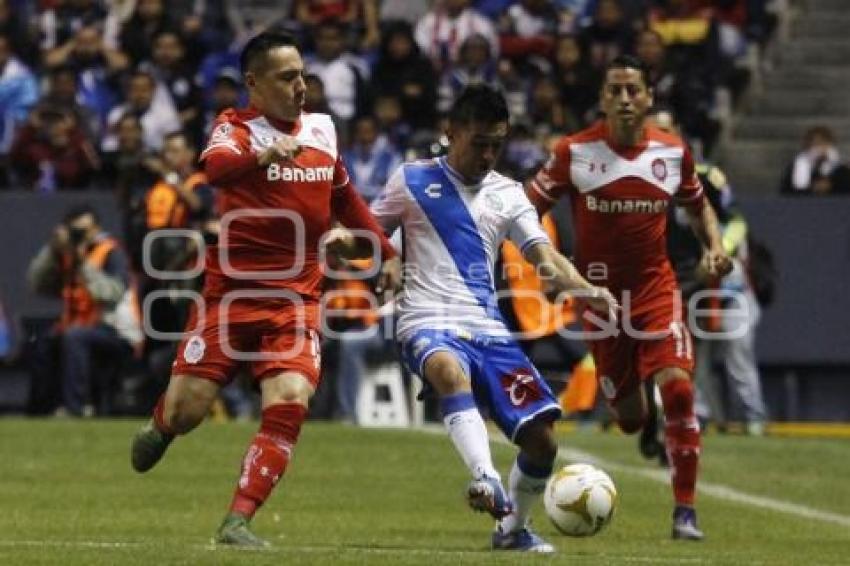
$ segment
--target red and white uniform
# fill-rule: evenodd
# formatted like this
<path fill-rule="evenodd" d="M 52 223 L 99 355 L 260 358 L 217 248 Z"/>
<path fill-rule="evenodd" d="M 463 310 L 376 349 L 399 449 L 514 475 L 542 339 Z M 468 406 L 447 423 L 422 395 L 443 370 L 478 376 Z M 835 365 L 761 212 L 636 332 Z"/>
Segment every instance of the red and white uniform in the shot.
<path fill-rule="evenodd" d="M 239 360 L 251 361 L 257 379 L 276 370 L 299 370 L 316 383 L 319 371 L 318 342 L 320 288 L 323 276 L 319 260 L 319 240 L 337 218 L 347 227 L 371 230 L 381 238 L 383 257 L 392 257 L 394 252 L 351 183 L 337 149 L 336 132 L 329 115 L 303 113 L 295 123 L 273 120 L 252 109 L 228 110 L 219 115 L 208 143 L 201 156 L 210 183 L 220 188 L 217 195 L 222 228 L 218 244 L 207 249 L 204 291 L 205 312 L 193 312 L 186 329 L 192 334 L 181 344 L 173 372 L 225 381 Z M 296 137 L 302 150 L 292 159 L 260 167 L 256 156 L 285 134 Z"/>
<path fill-rule="evenodd" d="M 681 320 L 681 308 L 675 275 L 667 258 L 666 243 L 667 208 L 674 204 L 700 209 L 704 204 L 702 187 L 695 172 L 691 152 L 679 137 L 648 126 L 640 143 L 633 147 L 618 147 L 609 134 L 606 122 L 600 121 L 587 129 L 558 141 L 551 159 L 529 184 L 526 192 L 541 214 L 546 211 L 563 195 L 569 195 L 576 238 L 576 266 L 593 284 L 608 287 L 626 308 L 618 336 L 590 341 L 603 391 L 611 402 L 663 367 L 679 367 L 691 371 L 694 364 L 691 339 Z M 660 335 L 652 339 L 637 337 L 631 329 Z"/>

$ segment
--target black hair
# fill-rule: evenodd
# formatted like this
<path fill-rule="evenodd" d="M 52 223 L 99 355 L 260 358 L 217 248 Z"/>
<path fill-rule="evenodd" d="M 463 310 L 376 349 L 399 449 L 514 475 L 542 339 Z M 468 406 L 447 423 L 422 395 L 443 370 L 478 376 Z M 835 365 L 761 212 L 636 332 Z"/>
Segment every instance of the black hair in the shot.
<path fill-rule="evenodd" d="M 69 225 L 74 221 L 83 216 L 91 214 L 96 224 L 99 224 L 100 218 L 97 212 L 92 205 L 84 203 L 73 206 L 67 210 L 63 220 L 64 224 Z"/>
<path fill-rule="evenodd" d="M 467 124 L 475 122 L 489 124 L 509 121 L 510 116 L 504 96 L 500 91 L 488 85 L 480 84 L 466 87 L 454 102 L 448 116 L 451 124 Z"/>
<path fill-rule="evenodd" d="M 653 87 L 650 81 L 649 70 L 645 64 L 639 59 L 630 55 L 621 54 L 615 57 L 605 68 L 605 75 L 606 77 L 609 70 L 616 69 L 631 69 L 639 71 L 647 88 Z"/>
<path fill-rule="evenodd" d="M 268 52 L 272 49 L 280 47 L 293 47 L 300 51 L 300 47 L 296 38 L 290 33 L 283 31 L 267 31 L 261 33 L 249 40 L 243 49 L 240 58 L 240 67 L 243 74 L 255 69 L 258 64 L 264 63 Z"/>

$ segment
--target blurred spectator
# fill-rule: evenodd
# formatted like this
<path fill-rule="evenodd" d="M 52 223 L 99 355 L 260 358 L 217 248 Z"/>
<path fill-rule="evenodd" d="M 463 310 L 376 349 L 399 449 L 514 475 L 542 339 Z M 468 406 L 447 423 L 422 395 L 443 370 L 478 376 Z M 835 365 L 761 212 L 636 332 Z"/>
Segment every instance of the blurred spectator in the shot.
<path fill-rule="evenodd" d="M 507 175 L 513 178 L 520 179 L 528 178 L 536 172 L 548 158 L 548 154 L 535 136 L 532 122 L 524 120 L 513 124 L 510 131 L 510 137 L 506 145 L 502 159 L 502 167 Z"/>
<path fill-rule="evenodd" d="M 379 10 L 379 21 L 383 22 L 404 21 L 411 25 L 416 25 L 423 18 L 430 8 L 431 0 L 381 0 Z"/>
<path fill-rule="evenodd" d="M 174 27 L 164 6 L 164 0 L 137 0 L 134 11 L 129 19 L 123 25 L 119 37 L 119 43 L 122 51 L 128 55 L 133 63 L 137 65 L 143 61 L 151 58 L 151 49 L 156 35 L 170 27 Z"/>
<path fill-rule="evenodd" d="M 44 109 L 32 113 L 28 124 L 20 129 L 10 152 L 11 164 L 18 181 L 23 187 L 38 192 L 48 193 L 59 190 L 88 188 L 100 164 L 98 155 L 93 145 L 71 115 L 53 109 Z"/>
<path fill-rule="evenodd" d="M 293 16 L 293 8 L 294 0 L 223 0 L 229 25 L 233 32 L 237 44 L 243 44 L 251 37 L 263 30 L 275 26 L 283 20 L 287 20 Z"/>
<path fill-rule="evenodd" d="M 11 47 L 6 47 L 29 67 L 37 66 L 40 62 L 41 56 L 37 42 L 38 30 L 31 27 L 28 23 L 29 15 L 19 7 L 13 7 L 10 0 L 0 0 L 0 37 L 6 37 Z"/>
<path fill-rule="evenodd" d="M 398 149 L 407 149 L 410 138 L 413 133 L 411 127 L 403 118 L 401 102 L 397 96 L 386 94 L 380 94 L 375 98 L 372 112 L 376 119 L 380 133 L 386 136 L 389 141 Z"/>
<path fill-rule="evenodd" d="M 490 55 L 495 58 L 498 54 L 498 39 L 493 22 L 470 7 L 470 0 L 444 0 L 436 3 L 431 9 L 417 24 L 415 30 L 416 41 L 420 48 L 431 60 L 437 70 L 441 72 L 447 69 L 450 65 L 459 60 L 461 47 L 471 35 L 482 35 L 490 46 Z"/>
<path fill-rule="evenodd" d="M 437 106 L 438 111 L 442 113 L 448 112 L 453 102 L 457 97 L 467 86 L 475 84 L 487 84 L 494 87 L 498 87 L 496 64 L 492 56 L 491 45 L 483 35 L 473 34 L 462 42 L 457 63 L 448 68 L 443 72 L 438 89 L 439 95 Z"/>
<path fill-rule="evenodd" d="M 110 112 L 108 120 L 108 131 L 102 142 L 102 148 L 103 152 L 116 151 L 118 143 L 117 135 L 117 125 L 121 118 L 128 114 L 136 115 L 139 119 L 143 129 L 143 137 L 146 150 L 159 151 L 165 136 L 180 129 L 180 121 L 171 99 L 162 91 L 157 92 L 155 79 L 150 73 L 142 71 L 136 71 L 129 80 L 125 103 L 116 107 Z"/>
<path fill-rule="evenodd" d="M 850 194 L 850 168 L 841 162 L 834 132 L 826 126 L 816 126 L 807 131 L 804 138 L 803 148 L 797 155 L 782 177 L 781 193 L 788 195 L 807 195 Z"/>
<path fill-rule="evenodd" d="M 558 23 L 558 14 L 552 0 L 521 0 L 508 8 L 499 20 L 500 48 L 502 56 L 520 60 L 532 56 L 548 57 L 551 55 Z"/>
<path fill-rule="evenodd" d="M 36 77 L 25 64 L 15 57 L 11 49 L 10 38 L 6 35 L 0 33 L 0 187 L 8 185 L 10 181 L 7 172 L 7 158 L 12 145 L 17 128 L 25 122 L 30 109 L 38 101 L 38 83 Z"/>
<path fill-rule="evenodd" d="M 619 0 L 599 0 L 596 6 L 592 23 L 580 32 L 580 37 L 584 53 L 587 55 L 589 64 L 594 68 L 598 70 L 602 69 L 617 56 L 629 52 L 632 48 L 635 29 L 632 21 L 627 18 Z"/>
<path fill-rule="evenodd" d="M 72 209 L 29 265 L 28 278 L 31 288 L 39 293 L 63 298 L 62 316 L 53 334 L 43 338 L 33 362 L 33 393 L 31 401 L 35 408 L 49 411 L 54 408 L 56 393 L 50 389 L 56 374 L 61 375 L 61 397 L 59 413 L 81 416 L 93 413 L 91 392 L 92 386 L 108 391 L 122 366 L 141 342 L 142 336 L 137 301 L 130 282 L 127 258 L 117 241 L 101 229 L 96 211 L 87 206 Z M 108 411 L 108 396 L 102 394 L 100 406 L 102 411 Z"/>
<path fill-rule="evenodd" d="M 178 113 L 182 130 L 188 133 L 194 145 L 201 144 L 202 129 L 200 108 L 202 100 L 201 91 L 195 83 L 194 71 L 185 59 L 186 50 L 182 39 L 176 32 L 169 30 L 162 30 L 155 35 L 152 51 L 152 59 L 141 67 L 151 73 L 158 81 L 158 89 L 171 99 L 172 104 Z"/>
<path fill-rule="evenodd" d="M 101 32 L 97 27 L 89 26 L 80 29 L 73 38 L 58 47 L 45 53 L 44 63 L 49 68 L 68 67 L 78 74 L 78 87 L 77 98 L 80 103 L 96 112 L 102 124 L 106 123 L 109 112 L 118 101 L 119 83 L 119 75 L 128 68 L 129 61 L 126 55 L 120 51 L 106 47 L 101 38 Z"/>
<path fill-rule="evenodd" d="M 353 118 L 365 108 L 368 108 L 368 69 L 364 62 L 346 50 L 344 29 L 341 24 L 331 21 L 324 21 L 315 30 L 316 54 L 306 57 L 305 63 L 309 72 L 318 76 L 322 81 L 329 106 L 333 113 L 343 124 L 348 125 Z"/>
<path fill-rule="evenodd" d="M 564 35 L 557 39 L 554 56 L 553 77 L 556 82 L 566 114 L 567 131 L 572 131 L 576 128 L 584 127 L 595 119 L 595 109 L 601 84 L 601 74 L 588 63 L 583 54 L 578 38 L 573 35 Z"/>
<path fill-rule="evenodd" d="M 221 70 L 215 81 L 211 97 L 207 104 L 207 109 L 204 116 L 204 121 L 203 134 L 205 138 L 211 134 L 212 127 L 217 116 L 223 111 L 228 108 L 236 108 L 242 105 L 243 94 L 241 76 L 237 70 L 229 67 Z M 311 112 L 320 111 L 305 108 L 306 111 Z"/>
<path fill-rule="evenodd" d="M 308 74 L 304 77 L 306 88 L 304 108 L 306 112 L 317 113 L 325 113 L 333 116 L 327 100 L 322 80 L 317 76 L 312 74 Z"/>
<path fill-rule="evenodd" d="M 322 23 L 328 21 L 333 21 L 344 25 L 346 29 L 354 31 L 362 39 L 360 47 L 365 50 L 377 48 L 380 42 L 380 35 L 378 5 L 377 0 L 295 0 L 295 19 L 307 30 L 313 30 Z"/>
<path fill-rule="evenodd" d="M 570 121 L 562 103 L 558 86 L 552 78 L 547 76 L 542 76 L 533 85 L 529 102 L 528 117 L 531 123 L 535 125 L 534 133 L 537 138 L 542 139 L 549 135 L 554 131 L 572 131 L 578 128 L 577 121 Z"/>
<path fill-rule="evenodd" d="M 91 26 L 98 27 L 106 20 L 107 12 L 99 0 L 65 0 L 43 11 L 39 18 L 39 24 L 42 40 L 41 45 L 42 49 L 53 49 L 70 41 L 80 29 Z"/>
<path fill-rule="evenodd" d="M 395 22 L 387 26 L 381 44 L 380 56 L 373 72 L 373 82 L 380 92 L 395 95 L 401 102 L 403 119 L 415 129 L 432 128 L 436 117 L 436 109 L 433 102 L 436 98 L 437 78 L 430 61 L 422 55 L 414 40 L 412 27 L 405 22 Z"/>
<path fill-rule="evenodd" d="M 373 116 L 364 116 L 357 119 L 354 126 L 352 147 L 343 154 L 344 161 L 354 185 L 367 202 L 371 202 L 382 190 L 389 177 L 402 164 L 402 157 L 398 149 L 391 144 L 385 135 L 379 133 L 377 122 Z"/>
<path fill-rule="evenodd" d="M 720 130 L 720 124 L 713 116 L 714 86 L 702 71 L 701 64 L 691 63 L 677 67 L 670 58 L 662 37 L 657 31 L 649 29 L 638 34 L 635 48 L 636 56 L 646 65 L 650 81 L 654 88 L 654 101 L 656 105 L 670 107 L 677 116 L 684 132 L 692 141 L 698 141 L 701 153 L 709 153 Z"/>
<path fill-rule="evenodd" d="M 83 129 L 87 137 L 91 140 L 98 140 L 103 126 L 98 115 L 91 109 L 77 102 L 78 84 L 78 76 L 70 67 L 58 67 L 53 69 L 48 73 L 47 90 L 39 101 L 36 107 L 41 111 L 48 110 L 60 111 L 74 118 L 75 125 Z"/>

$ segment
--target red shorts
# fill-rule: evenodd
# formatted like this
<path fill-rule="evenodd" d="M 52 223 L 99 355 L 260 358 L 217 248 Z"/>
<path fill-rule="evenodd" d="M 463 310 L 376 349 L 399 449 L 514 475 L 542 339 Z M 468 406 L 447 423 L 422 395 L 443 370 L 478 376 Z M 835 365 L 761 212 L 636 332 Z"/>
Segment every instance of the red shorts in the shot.
<path fill-rule="evenodd" d="M 205 309 L 193 307 L 172 368 L 172 375 L 190 375 L 226 384 L 232 377 L 237 366 L 243 362 L 249 364 L 254 378 L 258 381 L 284 371 L 293 371 L 303 374 L 315 388 L 320 380 L 320 337 L 314 325 L 319 306 L 311 304 L 296 306 L 273 301 L 243 301 L 224 305 L 218 300 L 205 301 Z"/>
<path fill-rule="evenodd" d="M 639 314 L 631 314 L 630 330 L 624 330 L 622 320 L 618 325 L 618 336 L 587 341 L 595 362 L 597 378 L 608 403 L 612 404 L 634 392 L 642 383 L 663 368 L 679 368 L 691 373 L 694 367 L 692 339 L 686 325 L 682 322 L 680 309 L 673 305 L 664 305 Z M 597 331 L 596 327 L 586 327 L 586 330 Z M 642 336 L 637 333 L 647 334 Z"/>

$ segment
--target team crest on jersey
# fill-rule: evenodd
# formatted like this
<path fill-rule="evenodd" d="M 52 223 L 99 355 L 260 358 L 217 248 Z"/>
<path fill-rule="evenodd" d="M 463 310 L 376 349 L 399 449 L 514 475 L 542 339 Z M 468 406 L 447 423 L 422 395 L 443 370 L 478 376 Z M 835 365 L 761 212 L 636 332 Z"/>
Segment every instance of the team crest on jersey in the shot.
<path fill-rule="evenodd" d="M 661 182 L 665 181 L 668 173 L 666 164 L 664 160 L 660 158 L 656 158 L 651 165 L 651 169 L 654 176 Z"/>
<path fill-rule="evenodd" d="M 322 130 L 318 127 L 314 127 L 311 131 L 312 136 L 322 145 L 326 147 L 330 147 L 330 143 Z"/>
<path fill-rule="evenodd" d="M 539 386 L 533 374 L 528 370 L 524 368 L 519 368 L 508 374 L 502 376 L 500 380 L 503 391 L 507 394 L 510 402 L 514 407 L 523 408 L 543 398 L 543 396 Z"/>
<path fill-rule="evenodd" d="M 600 379 L 600 385 L 603 392 L 607 399 L 612 399 L 615 397 L 617 390 L 616 386 L 611 378 L 607 375 L 603 375 Z"/>
<path fill-rule="evenodd" d="M 496 212 L 501 212 L 505 206 L 502 201 L 496 194 L 485 194 L 485 204 L 491 211 Z"/>
<path fill-rule="evenodd" d="M 211 134 L 210 143 L 215 142 L 226 142 L 230 141 L 230 137 L 232 133 L 233 129 L 232 125 L 228 122 L 224 122 L 217 126 Z"/>
<path fill-rule="evenodd" d="M 184 349 L 183 356 L 185 361 L 190 364 L 197 364 L 204 356 L 206 345 L 204 339 L 199 336 L 193 336 L 187 343 Z"/>

